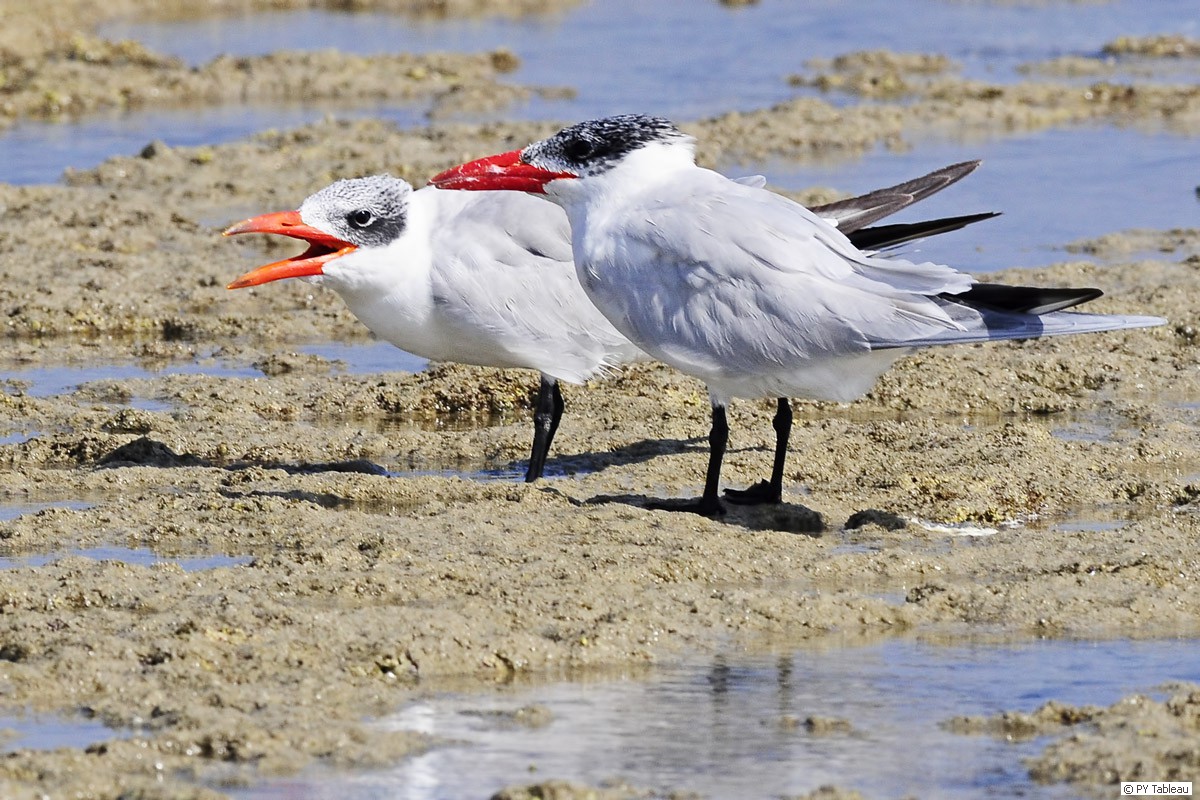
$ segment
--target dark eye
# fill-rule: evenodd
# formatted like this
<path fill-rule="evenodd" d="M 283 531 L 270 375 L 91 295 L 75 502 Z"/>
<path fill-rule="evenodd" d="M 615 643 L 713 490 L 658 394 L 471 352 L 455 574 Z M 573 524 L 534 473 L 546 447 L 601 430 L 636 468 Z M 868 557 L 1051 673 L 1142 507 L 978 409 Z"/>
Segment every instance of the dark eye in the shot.
<path fill-rule="evenodd" d="M 580 162 L 584 161 L 593 155 L 595 151 L 595 147 L 593 143 L 585 139 L 577 138 L 566 142 L 563 147 L 563 153 L 570 161 Z"/>
<path fill-rule="evenodd" d="M 374 222 L 375 218 L 371 211 L 367 209 L 358 209 L 351 212 L 347 217 L 347 221 L 352 227 L 359 228 L 366 228 Z"/>

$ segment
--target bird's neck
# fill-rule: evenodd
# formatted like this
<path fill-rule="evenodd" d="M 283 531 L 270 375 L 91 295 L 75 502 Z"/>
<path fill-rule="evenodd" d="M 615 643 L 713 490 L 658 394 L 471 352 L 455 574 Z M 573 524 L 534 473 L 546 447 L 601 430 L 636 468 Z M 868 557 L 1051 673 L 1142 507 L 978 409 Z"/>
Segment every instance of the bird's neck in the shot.
<path fill-rule="evenodd" d="M 657 187 L 667 184 L 682 171 L 696 168 L 691 142 L 687 140 L 651 143 L 627 155 L 618 163 L 604 172 L 579 179 L 559 180 L 547 185 L 546 196 L 565 209 L 573 224 L 581 214 L 585 216 L 600 209 L 618 207 L 631 198 L 655 191 Z"/>

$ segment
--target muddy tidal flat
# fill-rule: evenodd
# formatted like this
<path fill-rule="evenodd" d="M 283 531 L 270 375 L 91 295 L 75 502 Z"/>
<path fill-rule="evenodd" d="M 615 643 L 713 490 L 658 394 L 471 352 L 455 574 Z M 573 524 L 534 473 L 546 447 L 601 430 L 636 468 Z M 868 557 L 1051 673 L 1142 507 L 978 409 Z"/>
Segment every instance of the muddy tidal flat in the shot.
<path fill-rule="evenodd" d="M 537 375 L 440 363 L 406 371 L 330 293 L 294 280 L 233 292 L 225 284 L 254 266 L 292 254 L 296 244 L 259 237 L 221 238 L 222 228 L 249 215 L 291 208 L 332 179 L 388 171 L 416 184 L 462 160 L 523 145 L 574 119 L 526 119 L 521 104 L 572 96 L 573 87 L 519 84 L 520 51 L 378 55 L 278 53 L 192 66 L 133 41 L 106 41 L 96 30 L 155 5 L 127 0 L 101 14 L 92 4 L 65 2 L 54 26 L 16 0 L 0 1 L 0 158 L 6 126 L 83 123 L 97 113 L 278 102 L 421 103 L 428 122 L 407 128 L 369 115 L 345 115 L 194 147 L 155 140 L 96 164 L 65 164 L 59 182 L 0 186 L 0 798 L 222 798 L 309 774 L 355 775 L 391 768 L 448 745 L 437 734 L 377 722 L 439 692 L 488 698 L 497 690 L 725 658 L 814 653 L 896 641 L 943 647 L 1059 642 L 1167 641 L 1185 666 L 1200 661 L 1200 215 L 1195 192 L 1181 194 L 1197 225 L 1120 228 L 1059 243 L 1054 264 L 1007 264 L 988 281 L 1104 288 L 1088 311 L 1164 316 L 1167 325 L 1144 330 L 923 351 L 901 361 L 863 400 L 843 405 L 798 401 L 781 506 L 730 508 L 719 520 L 648 509 L 651 500 L 698 495 L 707 458 L 708 397 L 702 384 L 658 364 L 635 365 L 584 386 L 565 386 L 566 413 L 541 482 L 522 483 Z M 1094 52 L 1037 61 L 1008 83 L 962 75 L 950 54 L 876 50 L 781 64 L 778 81 L 798 95 L 771 107 L 680 119 L 705 165 L 769 165 L 842 163 L 948 140 L 993 140 L 1047 130 L 1146 128 L 1200 145 L 1200 50 L 1192 30 L 1095 42 Z M 957 738 L 1038 741 L 1033 758 L 1012 757 L 1014 779 L 1058 796 L 1114 797 L 1117 781 L 1200 779 L 1200 685 L 1126 682 L 1137 690 L 1120 697 L 955 713 L 933 721 Z M 743 488 L 770 473 L 773 401 L 734 402 L 724 485 Z M 590 784 L 573 775 L 534 773 L 478 796 L 580 798 L 721 796 L 678 785 Z M 873 734 L 852 716 L 786 713 L 770 725 L 817 741 Z M 490 4 L 394 2 L 358 7 L 402 16 L 492 19 Z M 34 747 L 24 732 L 31 718 L 80 728 L 84 739 Z M 505 3 L 503 19 L 558 19 L 577 2 Z M 871 797 L 848 771 L 795 797 Z M 536 701 L 502 721 L 524 730 L 554 723 Z M 212 19 L 264 9 L 212 2 L 186 11 Z M 835 182 L 789 192 L 820 203 L 852 192 Z M 1109 203 L 1137 203 L 1136 190 L 1114 187 Z M 970 229 L 949 240 L 970 250 Z M 769 13 L 753 3 L 727 13 Z M 1200 158 L 1188 179 L 1200 193 Z"/>

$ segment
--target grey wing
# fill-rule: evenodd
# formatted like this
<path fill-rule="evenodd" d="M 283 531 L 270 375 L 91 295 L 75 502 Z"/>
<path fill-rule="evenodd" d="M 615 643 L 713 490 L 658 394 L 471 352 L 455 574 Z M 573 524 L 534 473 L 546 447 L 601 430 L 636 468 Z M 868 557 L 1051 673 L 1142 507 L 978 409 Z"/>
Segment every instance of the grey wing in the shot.
<path fill-rule="evenodd" d="M 683 217 L 693 216 L 692 232 L 671 237 L 671 242 L 660 235 L 660 246 L 675 246 L 688 261 L 721 263 L 744 281 L 753 275 L 782 287 L 790 282 L 811 288 L 813 295 L 792 295 L 787 301 L 825 301 L 889 305 L 940 321 L 941 326 L 957 327 L 929 298 L 937 294 L 962 292 L 975 283 L 971 277 L 945 265 L 875 257 L 856 248 L 840 230 L 798 203 L 768 191 L 733 185 L 723 186 L 706 178 L 707 184 L 691 194 L 685 203 L 664 211 L 662 229 L 688 230 Z M 851 319 L 861 316 L 843 308 L 841 314 Z"/>
<path fill-rule="evenodd" d="M 801 206 L 772 193 L 701 175 L 690 183 L 675 182 L 667 199 L 661 193 L 623 217 L 618 237 L 624 249 L 611 255 L 604 269 L 589 269 L 589 281 L 600 294 L 605 311 L 633 339 L 664 360 L 708 374 L 733 373 L 751 374 L 814 359 L 867 352 L 874 341 L 924 338 L 959 326 L 929 295 L 969 287 L 971 279 L 947 267 L 876 260 L 856 250 L 840 232 Z"/>
<path fill-rule="evenodd" d="M 560 207 L 546 200 L 523 193 L 495 191 L 459 195 L 461 201 L 453 216 L 443 222 L 439 233 L 454 240 L 478 239 L 497 253 L 507 253 L 514 261 L 521 252 L 561 262 L 572 262 L 572 252 L 569 222 Z"/>
<path fill-rule="evenodd" d="M 607 366 L 640 358 L 641 352 L 619 333 L 590 302 L 578 282 L 572 258 L 569 223 L 559 207 L 539 198 L 508 192 L 462 193 L 468 200 L 451 219 L 443 220 L 431 236 L 435 262 L 433 294 L 454 334 L 466 338 L 484 332 L 493 347 L 503 352 L 512 365 L 533 368 L 565 381 L 580 382 Z"/>
<path fill-rule="evenodd" d="M 697 214 L 713 237 L 731 243 L 768 268 L 786 271 L 803 271 L 852 285 L 873 293 L 928 294 L 965 291 L 973 282 L 972 278 L 948 266 L 927 262 L 916 263 L 902 259 L 877 257 L 858 249 L 840 229 L 803 206 L 770 191 L 739 185 L 707 171 L 698 171 L 677 209 L 685 215 Z"/>
<path fill-rule="evenodd" d="M 873 350 L 934 346 L 1004 340 L 1014 340 L 1151 327 L 1165 324 L 1166 320 L 1157 317 L 1128 315 L 1110 315 L 1059 311 L 1042 314 L 1013 312 L 973 307 L 947 299 L 943 302 L 949 314 L 959 322 L 960 327 L 936 332 L 930 337 L 902 340 L 875 339 L 870 344 Z"/>
<path fill-rule="evenodd" d="M 713 233 L 684 238 L 692 249 L 686 260 L 697 264 L 712 257 L 704 251 L 718 239 L 727 244 L 722 263 L 742 266 L 729 273 L 748 286 L 756 284 L 749 275 L 757 275 L 757 310 L 778 327 L 793 327 L 789 340 L 806 347 L 805 353 L 850 352 L 861 346 L 875 350 L 1029 338 L 1153 326 L 1164 322 L 1156 317 L 1103 315 L 1056 311 L 1041 314 L 1009 311 L 977 304 L 970 300 L 973 278 L 943 265 L 879 258 L 862 253 L 820 217 L 774 193 L 745 190 L 751 201 L 718 199 L 701 206 L 699 230 Z M 798 280 L 786 276 L 797 271 L 804 277 Z M 807 217 L 811 223 L 806 227 L 799 223 Z"/>

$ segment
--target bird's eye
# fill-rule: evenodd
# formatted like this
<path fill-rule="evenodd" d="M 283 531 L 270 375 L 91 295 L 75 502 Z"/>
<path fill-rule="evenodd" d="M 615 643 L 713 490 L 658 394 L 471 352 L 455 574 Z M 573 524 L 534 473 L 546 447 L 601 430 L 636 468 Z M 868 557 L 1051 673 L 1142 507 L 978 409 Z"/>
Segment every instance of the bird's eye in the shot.
<path fill-rule="evenodd" d="M 579 138 L 568 140 L 563 146 L 563 153 L 569 159 L 576 162 L 581 162 L 587 159 L 593 155 L 595 151 L 595 147 L 593 143 L 585 139 Z"/>
<path fill-rule="evenodd" d="M 359 228 L 366 228 L 374 222 L 375 218 L 371 211 L 367 209 L 358 209 L 347 215 L 347 220 L 352 227 Z"/>

